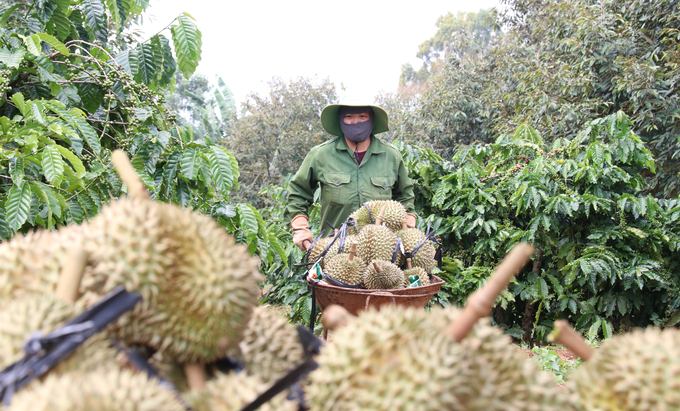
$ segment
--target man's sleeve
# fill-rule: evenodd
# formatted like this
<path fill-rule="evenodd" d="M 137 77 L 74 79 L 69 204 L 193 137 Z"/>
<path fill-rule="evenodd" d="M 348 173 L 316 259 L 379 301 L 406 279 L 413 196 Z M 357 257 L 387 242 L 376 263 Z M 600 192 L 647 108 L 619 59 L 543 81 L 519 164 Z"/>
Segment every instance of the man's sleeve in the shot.
<path fill-rule="evenodd" d="M 297 215 L 303 215 L 308 216 L 308 209 L 313 203 L 313 196 L 318 183 L 315 174 L 315 159 L 316 149 L 312 149 L 307 155 L 299 169 L 289 184 L 288 188 L 289 192 L 287 206 L 284 211 L 284 217 L 285 221 L 290 221 Z"/>
<path fill-rule="evenodd" d="M 397 152 L 397 160 L 398 164 L 397 175 L 397 180 L 393 190 L 392 199 L 404 205 L 408 213 L 415 213 L 414 198 L 415 200 L 412 181 L 408 175 L 408 171 L 400 154 Z"/>

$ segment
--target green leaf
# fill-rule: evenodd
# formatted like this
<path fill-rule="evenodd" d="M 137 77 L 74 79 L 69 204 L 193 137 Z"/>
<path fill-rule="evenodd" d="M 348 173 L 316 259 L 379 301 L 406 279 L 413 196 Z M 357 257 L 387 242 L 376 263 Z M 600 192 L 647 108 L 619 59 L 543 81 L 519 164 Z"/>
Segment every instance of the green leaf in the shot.
<path fill-rule="evenodd" d="M 5 205 L 6 216 L 5 217 L 9 227 L 14 233 L 26 222 L 30 210 L 31 200 L 31 192 L 29 184 L 22 183 L 18 185 L 13 185 L 10 189 Z"/>
<path fill-rule="evenodd" d="M 24 44 L 29 53 L 33 54 L 35 56 L 39 56 L 41 55 L 40 44 L 39 40 L 30 36 L 27 37 L 19 35 L 23 41 Z"/>
<path fill-rule="evenodd" d="M 39 44 L 39 40 L 43 41 L 49 44 L 53 48 L 60 53 L 66 56 L 68 56 L 71 54 L 64 44 L 52 36 L 45 33 L 37 33 L 32 36 L 38 45 Z"/>
<path fill-rule="evenodd" d="M 43 151 L 42 160 L 42 166 L 45 176 L 49 182 L 58 187 L 63 178 L 64 166 L 59 150 L 56 147 L 56 145 L 46 145 Z"/>
<path fill-rule="evenodd" d="M 138 62 L 137 71 L 135 75 L 135 80 L 145 84 L 150 85 L 154 82 L 156 75 L 156 69 L 158 65 L 156 60 L 162 58 L 162 51 L 158 50 L 155 50 L 154 46 L 148 43 L 140 43 L 137 47 L 137 58 Z"/>
<path fill-rule="evenodd" d="M 39 101 L 37 102 L 33 102 L 31 106 L 31 111 L 33 115 L 33 118 L 41 124 L 43 125 L 47 125 L 47 121 L 44 114 L 44 108 L 40 102 Z"/>
<path fill-rule="evenodd" d="M 201 48 L 202 44 L 201 33 L 190 17 L 185 14 L 180 14 L 177 18 L 177 24 L 171 28 L 172 37 L 178 66 L 187 79 L 192 76 L 201 58 Z"/>
<path fill-rule="evenodd" d="M 57 7 L 54 11 L 50 19 L 56 30 L 57 39 L 63 41 L 68 38 L 74 26 L 64 11 Z"/>
<path fill-rule="evenodd" d="M 0 208 L 0 239 L 5 240 L 10 239 L 13 234 L 13 233 L 6 220 L 6 215 L 5 210 L 4 208 Z"/>
<path fill-rule="evenodd" d="M 195 179 L 198 174 L 200 166 L 200 153 L 198 149 L 194 148 L 190 148 L 182 154 L 181 167 L 181 172 L 184 177 L 191 180 Z"/>
<path fill-rule="evenodd" d="M 106 5 L 110 13 L 112 19 L 114 23 L 116 30 L 120 31 L 122 22 L 125 18 L 125 10 L 121 10 L 121 8 L 119 8 L 119 4 L 117 0 L 105 0 Z"/>
<path fill-rule="evenodd" d="M 103 92 L 101 88 L 96 84 L 92 83 L 81 83 L 77 85 L 78 93 L 81 99 L 82 107 L 90 113 L 95 113 L 100 106 L 102 102 L 103 96 Z"/>
<path fill-rule="evenodd" d="M 256 217 L 255 213 L 249 204 L 245 204 L 241 203 L 236 205 L 237 213 L 239 217 L 239 222 L 242 230 L 248 239 L 249 241 L 253 241 L 257 236 L 259 228 L 258 227 L 257 217 Z"/>
<path fill-rule="evenodd" d="M 78 224 L 82 223 L 85 218 L 85 214 L 83 209 L 79 202 L 78 202 L 77 198 L 74 197 L 69 199 L 67 203 L 70 216 L 72 221 L 78 223 Z"/>
<path fill-rule="evenodd" d="M 54 147 L 56 147 L 64 158 L 69 162 L 75 171 L 77 176 L 80 178 L 84 177 L 86 173 L 85 167 L 79 158 L 74 154 L 66 148 L 58 145 Z"/>
<path fill-rule="evenodd" d="M 233 187 L 233 177 L 230 158 L 231 154 L 223 148 L 219 146 L 211 146 L 208 154 L 208 158 L 213 180 L 218 190 L 226 197 Z"/>
<path fill-rule="evenodd" d="M 173 153 L 169 156 L 166 164 L 163 170 L 163 177 L 166 183 L 165 192 L 165 197 L 169 197 L 175 186 L 174 180 L 179 166 L 180 161 L 182 157 L 182 153 L 178 151 Z"/>
<path fill-rule="evenodd" d="M 14 4 L 5 10 L 1 18 L 0 19 L 0 27 L 6 27 L 7 23 L 9 19 L 19 7 L 27 7 L 30 5 L 23 3 L 17 3 L 19 4 Z"/>
<path fill-rule="evenodd" d="M 19 93 L 16 93 L 12 95 L 11 99 L 13 103 L 17 106 L 24 117 L 28 116 L 29 112 L 27 108 L 25 103 L 23 94 Z"/>
<path fill-rule="evenodd" d="M 99 40 L 106 48 L 108 37 L 108 33 L 105 9 L 100 0 L 81 0 L 81 6 L 83 10 L 86 23 L 92 30 L 97 40 Z"/>
<path fill-rule="evenodd" d="M 172 49 L 170 45 L 170 41 L 165 37 L 161 35 L 157 35 L 156 37 L 159 42 L 162 53 L 162 58 L 163 62 L 161 70 L 161 74 L 159 80 L 159 85 L 163 87 L 168 85 L 174 80 L 174 76 L 177 68 L 177 64 L 172 53 Z"/>
<path fill-rule="evenodd" d="M 24 159 L 21 157 L 15 157 L 10 160 L 9 165 L 9 169 L 10 175 L 14 184 L 18 184 L 22 182 L 25 176 L 24 167 Z"/>
<path fill-rule="evenodd" d="M 15 49 L 13 52 L 4 48 L 0 48 L 0 62 L 1 62 L 10 68 L 18 68 L 23 60 L 24 54 L 24 49 Z"/>
<path fill-rule="evenodd" d="M 94 129 L 84 119 L 80 118 L 73 118 L 74 122 L 80 132 L 81 132 L 84 139 L 86 141 L 97 157 L 101 154 L 101 145 L 98 137 Z"/>

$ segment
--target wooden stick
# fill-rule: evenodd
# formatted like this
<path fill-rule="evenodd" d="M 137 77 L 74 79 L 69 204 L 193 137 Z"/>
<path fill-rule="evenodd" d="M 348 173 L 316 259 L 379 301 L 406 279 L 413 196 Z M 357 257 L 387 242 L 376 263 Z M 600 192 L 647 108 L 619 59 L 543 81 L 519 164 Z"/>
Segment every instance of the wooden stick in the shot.
<path fill-rule="evenodd" d="M 205 384 L 207 379 L 205 367 L 203 364 L 195 363 L 187 363 L 184 365 L 184 369 L 187 379 L 188 385 L 191 391 L 202 389 Z"/>
<path fill-rule="evenodd" d="M 596 351 L 592 346 L 588 345 L 581 335 L 574 330 L 566 320 L 558 320 L 554 322 L 554 330 L 548 335 L 548 341 L 553 342 L 557 342 L 570 350 L 584 361 L 588 361 Z"/>
<path fill-rule="evenodd" d="M 128 188 L 129 197 L 133 198 L 150 199 L 150 195 L 139 176 L 134 169 L 125 152 L 121 150 L 116 150 L 111 154 L 111 159 L 117 172 L 125 184 Z"/>
<path fill-rule="evenodd" d="M 447 332 L 455 341 L 460 342 L 467 336 L 472 329 L 474 325 L 479 319 L 489 315 L 498 296 L 507 286 L 509 282 L 528 261 L 535 251 L 534 247 L 526 243 L 521 243 L 514 246 L 489 279 L 486 285 L 476 291 L 467 299 L 465 307 L 462 312 L 450 325 Z"/>
<path fill-rule="evenodd" d="M 66 302 L 73 303 L 78 299 L 80 285 L 87 259 L 87 255 L 85 251 L 79 248 L 75 248 L 69 251 L 68 258 L 62 269 L 55 291 L 55 296 L 59 299 Z"/>
<path fill-rule="evenodd" d="M 352 243 L 348 259 L 349 261 L 353 261 L 356 253 L 357 248 L 357 244 L 356 243 Z"/>
<path fill-rule="evenodd" d="M 387 204 L 385 204 L 382 208 L 378 216 L 376 217 L 376 221 L 375 225 L 379 225 L 378 226 L 382 224 L 382 219 L 383 221 L 385 211 L 387 206 Z"/>

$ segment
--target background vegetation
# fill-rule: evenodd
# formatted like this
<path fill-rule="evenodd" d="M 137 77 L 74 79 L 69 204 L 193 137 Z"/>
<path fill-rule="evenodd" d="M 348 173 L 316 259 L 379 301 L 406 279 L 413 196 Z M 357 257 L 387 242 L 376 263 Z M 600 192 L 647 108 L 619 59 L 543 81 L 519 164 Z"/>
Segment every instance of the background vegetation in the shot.
<path fill-rule="evenodd" d="M 443 15 L 437 21 L 438 32 L 415 50 L 423 66 L 403 65 L 398 92 L 382 94 L 375 100 L 390 112 L 391 131 L 380 136 L 400 148 L 417 187 L 416 204 L 422 224 L 433 223 L 447 250 L 440 276 L 448 282 L 434 303 L 457 305 L 484 282 L 515 241 L 531 241 L 541 250 L 498 302 L 492 318 L 511 335 L 530 344 L 544 339 L 556 318 L 566 318 L 591 338 L 601 338 L 639 326 L 673 324 L 680 319 L 680 274 L 673 255 L 678 252 L 680 207 L 678 192 L 680 112 L 678 108 L 680 12 L 673 1 L 505 0 L 502 9 Z M 177 203 L 211 215 L 263 260 L 266 301 L 290 306 L 293 321 L 306 321 L 312 304 L 300 270 L 292 266 L 301 259 L 281 214 L 287 200 L 287 183 L 310 148 L 327 139 L 318 119 L 323 106 L 339 101 L 334 83 L 321 79 L 271 79 L 268 94 L 252 94 L 237 108 L 226 81 L 193 75 L 201 56 L 201 34 L 190 15 L 181 14 L 162 32 L 144 39 L 136 31 L 136 23 L 148 4 L 143 0 L 9 0 L 0 7 L 0 236 L 5 240 L 20 232 L 81 222 L 96 214 L 107 199 L 125 192 L 108 159 L 115 148 L 125 149 L 155 199 Z M 312 218 L 315 234 L 320 224 Z"/>

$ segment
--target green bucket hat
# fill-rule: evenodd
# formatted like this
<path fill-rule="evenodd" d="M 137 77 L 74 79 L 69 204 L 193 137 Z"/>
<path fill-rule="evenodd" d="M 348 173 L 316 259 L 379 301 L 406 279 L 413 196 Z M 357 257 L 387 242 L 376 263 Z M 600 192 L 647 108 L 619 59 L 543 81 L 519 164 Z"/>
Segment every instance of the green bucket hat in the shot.
<path fill-rule="evenodd" d="M 327 106 L 322 110 L 321 117 L 321 122 L 324 128 L 329 134 L 342 137 L 343 133 L 340 126 L 338 115 L 339 108 L 343 106 L 354 107 L 358 107 L 367 106 L 372 108 L 374 114 L 372 135 L 387 131 L 389 130 L 388 123 L 388 116 L 385 110 L 378 106 L 367 104 L 332 104 Z"/>

